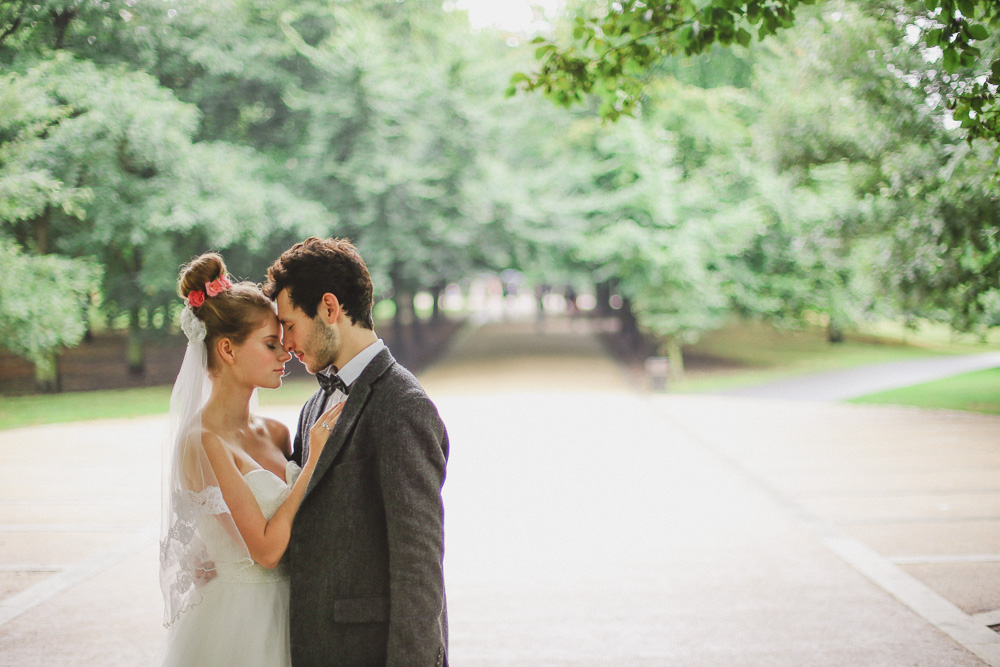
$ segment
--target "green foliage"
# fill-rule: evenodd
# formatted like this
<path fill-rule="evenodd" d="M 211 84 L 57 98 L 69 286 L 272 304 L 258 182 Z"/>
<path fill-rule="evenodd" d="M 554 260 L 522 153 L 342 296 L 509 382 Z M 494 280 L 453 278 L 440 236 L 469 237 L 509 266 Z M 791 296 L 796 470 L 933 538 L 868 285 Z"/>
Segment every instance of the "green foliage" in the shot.
<path fill-rule="evenodd" d="M 170 326 L 177 266 L 210 247 L 224 252 L 235 275 L 258 280 L 274 256 L 306 235 L 349 236 L 365 254 L 382 298 L 396 299 L 486 270 L 520 269 L 541 284 L 597 280 L 624 295 L 639 325 L 671 349 L 698 339 L 733 312 L 794 327 L 819 316 L 838 330 L 883 312 L 948 320 L 976 332 L 999 321 L 996 199 L 991 188 L 990 146 L 971 137 L 989 122 L 991 74 L 980 66 L 995 44 L 987 3 L 794 1 L 783 0 L 581 3 L 556 36 L 513 48 L 507 35 L 469 31 L 462 12 L 447 11 L 438 0 L 314 2 L 177 0 L 161 5 L 120 0 L 66 5 L 46 1 L 0 5 L 0 229 L 29 254 L 94 258 L 104 269 L 99 308 L 117 322 L 130 321 L 138 350 L 140 311 L 158 310 Z M 537 89 L 573 110 L 567 113 L 538 96 L 497 96 L 510 79 L 512 89 Z M 961 99 L 982 94 L 983 103 L 964 112 Z"/>
<path fill-rule="evenodd" d="M 34 64 L 22 75 L 9 75 L 13 95 L 29 90 L 36 105 L 18 115 L 23 118 L 9 131 L 14 140 L 0 146 L 7 159 L 0 170 L 0 221 L 25 246 L 40 252 L 58 251 L 70 256 L 93 255 L 105 266 L 103 304 L 114 313 L 172 301 L 177 267 L 190 256 L 209 247 L 227 247 L 234 244 L 258 245 L 276 228 L 302 233 L 327 233 L 334 218 L 321 207 L 292 194 L 285 186 L 266 180 L 267 160 L 250 149 L 219 143 L 192 143 L 198 120 L 196 108 L 182 103 L 147 74 L 99 67 L 63 54 Z"/>
<path fill-rule="evenodd" d="M 583 5 L 572 19 L 571 39 L 557 41 L 543 37 L 535 38 L 537 72 L 513 74 L 508 92 L 539 90 L 562 106 L 581 102 L 590 94 L 600 98 L 599 115 L 612 121 L 624 114 L 634 114 L 648 87 L 649 75 L 667 58 L 703 54 L 715 45 L 748 47 L 753 41 L 762 41 L 797 24 L 800 8 L 815 0 L 725 0 L 662 2 L 643 0 L 625 0 L 593 9 Z M 940 49 L 941 64 L 952 78 L 941 89 L 956 117 L 968 131 L 968 139 L 985 138 L 1000 143 L 1000 107 L 996 98 L 1000 75 L 1000 62 L 991 33 L 1000 22 L 1000 5 L 990 0 L 899 0 L 893 3 L 869 3 L 872 9 L 902 30 L 911 30 L 927 49 Z M 983 46 L 989 46 L 989 57 L 983 57 Z"/>
<path fill-rule="evenodd" d="M 944 318 L 960 331 L 980 331 L 996 322 L 994 303 L 998 298 L 1000 255 L 997 251 L 997 201 L 992 147 L 981 141 L 966 142 L 950 125 L 937 87 L 921 84 L 941 77 L 923 52 L 910 48 L 910 37 L 845 3 L 834 14 L 820 15 L 802 24 L 794 39 L 786 40 L 794 52 L 784 57 L 799 64 L 764 71 L 763 86 L 809 90 L 795 98 L 796 109 L 786 103 L 769 106 L 763 135 L 770 155 L 782 168 L 813 182 L 818 168 L 844 170 L 847 204 L 839 218 L 840 238 L 849 241 L 851 263 L 864 258 L 883 295 L 876 294 L 874 283 L 857 294 L 912 317 Z M 830 268 L 839 264 L 828 259 Z"/>
<path fill-rule="evenodd" d="M 38 381 L 51 391 L 58 385 L 56 355 L 62 349 L 76 345 L 84 335 L 86 328 L 86 305 L 99 280 L 100 268 L 91 261 L 80 259 L 69 259 L 51 255 L 39 257 L 24 255 L 9 240 L 3 239 L 0 243 L 0 281 L 5 287 L 0 296 L 0 339 L 8 350 L 36 364 Z"/>
<path fill-rule="evenodd" d="M 586 95 L 593 94 L 600 98 L 599 114 L 604 118 L 612 120 L 635 112 L 647 83 L 647 73 L 667 56 L 689 56 L 706 52 L 715 44 L 748 46 L 753 39 L 761 40 L 793 25 L 800 5 L 811 4 L 816 0 L 750 0 L 746 2 L 720 0 L 704 3 L 687 0 L 676 2 L 649 2 L 645 0 L 625 0 L 609 6 L 603 6 L 591 15 L 583 6 L 572 19 L 572 41 L 565 47 L 541 36 L 534 40 L 540 70 L 533 74 L 516 73 L 511 79 L 510 95 L 518 88 L 530 91 L 539 89 L 554 101 L 564 106 L 582 101 Z"/>
<path fill-rule="evenodd" d="M 92 194 L 88 188 L 68 186 L 54 172 L 58 166 L 35 159 L 51 129 L 71 115 L 74 110 L 71 106 L 51 97 L 42 82 L 47 75 L 40 68 L 25 76 L 6 74 L 0 84 L 0 137 L 4 138 L 0 146 L 0 219 L 14 221 L 30 220 L 41 215 L 50 207 L 61 210 L 65 215 L 80 218 L 84 216 L 83 205 L 92 199 Z"/>

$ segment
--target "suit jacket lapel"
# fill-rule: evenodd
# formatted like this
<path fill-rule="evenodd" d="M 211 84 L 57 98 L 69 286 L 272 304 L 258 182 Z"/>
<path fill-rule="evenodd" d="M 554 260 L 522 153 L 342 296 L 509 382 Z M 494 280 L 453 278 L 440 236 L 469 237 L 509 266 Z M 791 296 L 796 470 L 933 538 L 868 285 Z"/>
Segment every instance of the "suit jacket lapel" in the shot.
<path fill-rule="evenodd" d="M 322 391 L 319 391 L 307 401 L 302 410 L 303 414 L 299 424 L 298 439 L 301 451 L 295 453 L 302 459 L 298 461 L 300 466 L 304 465 L 308 457 L 309 445 L 309 432 L 312 425 L 315 424 L 322 413 L 326 398 Z"/>
<path fill-rule="evenodd" d="M 318 481 L 337 458 L 363 409 L 372 390 L 372 384 L 396 362 L 387 349 L 384 349 L 375 356 L 351 387 L 345 406 L 323 450 L 306 490 L 306 496 L 314 488 Z M 321 408 L 314 416 L 312 423 L 322 414 Z"/>

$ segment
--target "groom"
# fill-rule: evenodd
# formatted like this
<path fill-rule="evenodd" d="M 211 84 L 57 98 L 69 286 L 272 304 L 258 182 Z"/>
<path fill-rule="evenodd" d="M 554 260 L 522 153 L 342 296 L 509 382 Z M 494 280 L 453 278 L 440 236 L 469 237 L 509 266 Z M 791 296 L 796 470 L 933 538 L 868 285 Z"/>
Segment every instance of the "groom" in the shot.
<path fill-rule="evenodd" d="M 355 248 L 346 240 L 310 238 L 290 248 L 269 268 L 264 292 L 276 303 L 286 351 L 296 356 L 319 381 L 322 388 L 302 407 L 292 457 L 301 462 L 307 457 L 309 430 L 326 408 L 346 399 L 345 407 L 325 447 L 293 525 L 289 551 L 291 579 L 291 650 L 293 667 L 402 665 L 418 667 L 447 665 L 447 617 L 443 576 L 443 510 L 441 494 L 449 448 L 447 433 L 435 407 L 411 373 L 397 363 L 372 327 L 373 290 L 368 270 Z"/>

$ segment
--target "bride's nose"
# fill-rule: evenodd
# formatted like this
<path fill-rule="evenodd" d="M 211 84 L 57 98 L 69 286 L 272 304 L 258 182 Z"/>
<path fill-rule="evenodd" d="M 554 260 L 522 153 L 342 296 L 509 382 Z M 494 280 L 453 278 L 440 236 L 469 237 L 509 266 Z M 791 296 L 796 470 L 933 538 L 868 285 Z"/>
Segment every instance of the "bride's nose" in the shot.
<path fill-rule="evenodd" d="M 289 360 L 292 356 L 288 349 L 283 345 L 279 345 L 281 352 L 279 355 L 278 360 L 283 363 Z"/>

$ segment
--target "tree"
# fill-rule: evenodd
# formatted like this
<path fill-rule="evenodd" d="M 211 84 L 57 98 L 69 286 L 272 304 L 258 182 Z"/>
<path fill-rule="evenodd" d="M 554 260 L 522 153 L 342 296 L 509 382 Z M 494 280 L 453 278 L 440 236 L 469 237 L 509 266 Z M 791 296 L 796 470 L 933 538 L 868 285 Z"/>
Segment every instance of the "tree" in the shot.
<path fill-rule="evenodd" d="M 51 59 L 37 62 L 22 75 L 9 75 L 12 90 L 33 101 L 31 106 L 20 106 L 19 120 L 5 122 L 7 133 L 0 142 L 0 155 L 9 156 L 0 167 L 0 223 L 23 247 L 39 255 L 57 252 L 71 257 L 92 256 L 104 267 L 102 301 L 108 315 L 127 314 L 129 325 L 128 359 L 130 371 L 141 375 L 144 365 L 141 325 L 142 313 L 174 301 L 176 268 L 205 247 L 223 247 L 241 240 L 259 244 L 278 223 L 289 229 L 318 231 L 327 229 L 332 218 L 323 208 L 290 194 L 285 187 L 259 178 L 267 162 L 250 150 L 222 144 L 192 142 L 198 118 L 195 108 L 180 102 L 147 74 L 99 67 L 61 52 Z"/>
<path fill-rule="evenodd" d="M 707 2 L 646 0 L 620 0 L 588 13 L 590 5 L 582 3 L 572 17 L 571 37 L 561 45 L 551 39 L 540 37 L 535 40 L 540 68 L 532 74 L 518 73 L 511 78 L 510 95 L 517 89 L 539 90 L 561 105 L 578 103 L 591 93 L 601 98 L 600 115 L 611 120 L 636 111 L 651 77 L 665 58 L 704 53 L 717 44 L 725 46 L 737 44 L 744 47 L 795 26 L 801 6 L 813 4 L 816 0 L 711 0 Z M 1000 57 L 996 57 L 996 39 L 991 40 L 991 30 L 1000 24 L 1000 5 L 990 0 L 898 0 L 894 2 L 873 2 L 867 6 L 873 11 L 918 36 L 926 48 L 940 49 L 942 66 L 954 79 L 941 90 L 971 139 L 983 137 L 1000 144 L 1000 100 L 996 97 L 1000 79 Z M 984 57 L 980 47 L 987 42 L 991 55 Z"/>
<path fill-rule="evenodd" d="M 35 364 L 35 386 L 39 391 L 52 392 L 61 390 L 57 356 L 60 351 L 78 344 L 86 331 L 86 306 L 91 293 L 97 289 L 100 269 L 93 261 L 82 259 L 67 259 L 52 255 L 40 256 L 27 256 L 7 239 L 0 239 L 0 281 L 5 287 L 0 296 L 0 337 L 4 347 Z"/>
<path fill-rule="evenodd" d="M 643 119 L 626 119 L 611 128 L 593 119 L 586 125 L 593 135 L 575 134 L 591 146 L 594 182 L 580 186 L 587 196 L 578 205 L 587 211 L 588 231 L 578 244 L 577 257 L 592 268 L 597 277 L 612 280 L 627 301 L 640 329 L 651 335 L 670 359 L 671 374 L 676 378 L 683 374 L 683 346 L 696 342 L 703 333 L 721 327 L 731 306 L 726 286 L 730 279 L 732 258 L 742 251 L 756 220 L 746 207 L 754 166 L 747 158 L 750 138 L 745 120 L 740 115 L 753 102 L 744 91 L 725 86 L 705 89 L 666 79 L 657 84 L 652 94 L 659 101 Z"/>
<path fill-rule="evenodd" d="M 851 3 L 831 3 L 827 12 L 817 13 L 771 46 L 783 64 L 759 70 L 760 86 L 770 100 L 756 130 L 769 161 L 776 165 L 785 181 L 812 189 L 824 199 L 803 209 L 815 221 L 807 227 L 818 232 L 829 250 L 819 256 L 836 280 L 832 285 L 853 285 L 838 302 L 851 305 L 852 320 L 873 309 L 947 321 L 957 330 L 979 331 L 993 321 L 1000 265 L 996 242 L 997 222 L 996 167 L 989 158 L 994 149 L 981 139 L 964 140 L 949 118 L 939 85 L 952 79 L 920 49 L 912 48 L 913 38 Z M 791 194 L 779 194 L 771 202 L 793 203 L 802 199 Z M 770 260 L 789 256 L 772 246 Z M 799 275 L 812 276 L 815 270 L 798 265 Z"/>

